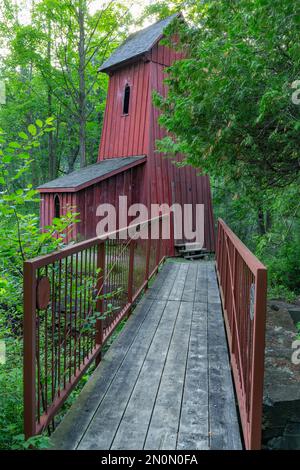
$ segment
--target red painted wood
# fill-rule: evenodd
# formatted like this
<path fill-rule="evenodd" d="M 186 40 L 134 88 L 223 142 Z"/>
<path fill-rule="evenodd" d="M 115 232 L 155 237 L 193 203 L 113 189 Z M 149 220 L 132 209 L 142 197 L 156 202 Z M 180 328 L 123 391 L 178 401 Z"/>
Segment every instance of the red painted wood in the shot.
<path fill-rule="evenodd" d="M 166 158 L 161 154 L 156 152 L 155 141 L 162 138 L 167 134 L 158 124 L 159 111 L 153 106 L 151 108 L 151 125 L 149 149 L 149 161 L 147 164 L 150 168 L 151 192 L 151 202 L 166 202 L 171 205 L 173 203 L 188 204 L 192 204 L 194 208 L 196 204 L 204 204 L 205 208 L 205 248 L 211 251 L 215 249 L 214 236 L 213 215 L 209 180 L 207 176 L 198 176 L 199 170 L 188 166 L 181 168 L 176 167 L 171 160 Z M 151 61 L 151 69 L 150 73 L 151 81 L 151 90 L 156 90 L 165 97 L 167 90 L 163 82 L 165 77 L 164 66 Z M 176 159 L 179 161 L 184 157 L 179 155 Z M 174 188 L 172 196 L 172 187 Z M 195 209 L 193 212 L 195 216 Z"/>
<path fill-rule="evenodd" d="M 165 97 L 167 90 L 164 80 L 166 76 L 165 67 L 183 57 L 182 53 L 161 45 L 158 40 L 147 57 L 127 64 L 112 73 L 109 80 L 108 93 L 101 140 L 99 148 L 98 160 L 137 155 L 147 155 L 146 165 L 140 165 L 131 170 L 123 169 L 118 175 L 112 174 L 101 181 L 91 181 L 88 186 L 74 192 L 81 221 L 76 230 L 76 236 L 87 238 L 95 236 L 95 229 L 97 222 L 96 209 L 99 202 L 118 205 L 118 195 L 127 194 L 129 204 L 133 202 L 141 202 L 149 205 L 153 203 L 172 205 L 174 203 L 193 205 L 193 215 L 196 211 L 196 204 L 205 204 L 205 248 L 214 252 L 215 242 L 213 213 L 209 180 L 207 175 L 198 176 L 199 170 L 191 167 L 178 168 L 162 154 L 157 152 L 155 141 L 163 138 L 167 133 L 158 125 L 159 111 L 152 103 L 152 94 L 155 89 Z M 50 224 L 54 213 L 54 193 L 49 192 L 49 196 L 43 193 L 41 205 L 41 225 Z M 127 83 L 130 87 L 129 115 L 123 115 L 123 103 L 124 91 Z M 75 200 L 62 189 L 61 195 L 63 204 L 68 202 L 73 205 Z M 168 241 L 168 254 L 174 254 L 173 241 Z M 175 160 L 181 161 L 184 156 L 178 155 Z"/>
<path fill-rule="evenodd" d="M 148 149 L 149 129 L 147 125 L 147 115 L 150 111 L 149 107 L 150 103 L 147 99 L 149 84 L 149 63 L 141 61 L 137 63 L 129 65 L 113 73 L 110 79 L 103 129 L 99 151 L 98 160 L 109 158 L 134 155 L 142 155 L 146 154 Z M 124 90 L 127 83 L 130 87 L 130 106 L 128 115 L 123 115 L 123 102 Z"/>
<path fill-rule="evenodd" d="M 267 293 L 267 269 L 247 248 L 221 219 L 219 218 L 216 257 L 217 271 L 223 307 L 224 317 L 227 335 L 232 368 L 246 449 L 261 449 L 261 434 L 264 364 L 265 332 L 265 324 Z"/>

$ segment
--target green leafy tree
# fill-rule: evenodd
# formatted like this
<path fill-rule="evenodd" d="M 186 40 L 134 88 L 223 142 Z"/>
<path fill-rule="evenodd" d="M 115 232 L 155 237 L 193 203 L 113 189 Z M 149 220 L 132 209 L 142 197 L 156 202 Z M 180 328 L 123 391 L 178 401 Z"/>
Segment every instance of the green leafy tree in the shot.
<path fill-rule="evenodd" d="M 197 4 L 193 11 L 194 27 L 181 26 L 181 39 L 187 54 L 186 59 L 175 64 L 169 71 L 169 94 L 165 100 L 157 97 L 156 101 L 163 111 L 161 122 L 174 137 L 167 137 L 159 146 L 168 152 L 181 152 L 186 155 L 187 161 L 213 176 L 219 176 L 235 182 L 242 178 L 254 198 L 258 188 L 282 187 L 299 179 L 299 146 L 300 108 L 292 102 L 292 84 L 299 75 L 300 56 L 297 44 L 299 10 L 297 2 L 270 0 L 213 1 L 207 0 Z"/>
<path fill-rule="evenodd" d="M 170 156 L 181 152 L 185 157 L 185 163 L 199 168 L 210 176 L 213 189 L 215 213 L 224 217 L 247 244 L 267 263 L 270 273 L 270 284 L 275 295 L 289 296 L 290 292 L 299 294 L 299 211 L 295 204 L 299 199 L 300 153 L 300 106 L 292 100 L 296 80 L 300 78 L 299 28 L 299 3 L 287 0 L 204 0 L 200 2 L 186 2 L 182 4 L 188 22 L 176 24 L 169 31 L 168 38 L 175 32 L 179 32 L 179 47 L 186 52 L 185 59 L 177 62 L 168 70 L 168 94 L 166 99 L 156 94 L 153 99 L 162 112 L 160 122 L 168 132 L 168 136 L 157 143 L 157 148 Z M 154 4 L 147 10 L 159 16 L 164 10 L 164 2 Z M 170 2 L 170 12 L 180 6 L 175 2 Z M 286 226 L 290 227 L 286 235 Z"/>
<path fill-rule="evenodd" d="M 1 6 L 3 19 L 2 24 L 7 40 L 7 46 L 0 60 L 0 72 L 7 85 L 7 102 L 0 110 L 0 126 L 14 139 L 12 129 L 19 131 L 40 116 L 43 120 L 48 116 L 55 116 L 55 131 L 50 133 L 41 140 L 40 148 L 32 150 L 32 182 L 34 186 L 44 181 L 73 170 L 75 166 L 94 163 L 96 159 L 104 111 L 107 86 L 107 76 L 98 73 L 98 68 L 104 60 L 126 35 L 131 16 L 126 5 L 111 1 L 95 12 L 91 12 L 91 0 L 72 0 L 65 2 L 53 0 L 32 1 L 28 24 L 20 24 L 19 18 L 22 6 L 13 8 L 14 1 L 8 0 Z M 9 20 L 11 25 L 9 29 L 5 26 Z"/>

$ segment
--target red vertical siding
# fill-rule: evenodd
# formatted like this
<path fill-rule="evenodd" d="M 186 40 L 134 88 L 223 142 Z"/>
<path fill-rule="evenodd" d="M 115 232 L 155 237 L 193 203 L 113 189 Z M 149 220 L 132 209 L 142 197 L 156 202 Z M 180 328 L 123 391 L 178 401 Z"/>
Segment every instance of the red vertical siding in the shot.
<path fill-rule="evenodd" d="M 182 58 L 184 54 L 157 43 L 152 49 L 149 55 L 149 62 L 139 61 L 114 72 L 110 79 L 104 124 L 98 159 L 144 154 L 148 155 L 147 167 L 143 169 L 143 183 L 139 185 L 139 196 L 140 202 L 155 203 L 168 203 L 193 204 L 195 214 L 196 203 L 205 205 L 205 247 L 210 250 L 214 250 L 214 231 L 210 189 L 208 177 L 196 175 L 200 171 L 190 167 L 178 168 L 162 154 L 156 152 L 155 141 L 164 137 L 166 133 L 158 124 L 159 110 L 152 105 L 152 91 L 157 90 L 161 95 L 166 95 L 167 90 L 164 84 L 165 75 L 164 68 L 171 65 L 174 61 Z M 122 112 L 124 88 L 127 82 L 131 88 L 129 116 L 123 116 Z M 179 155 L 176 161 L 181 161 L 183 157 Z"/>
<path fill-rule="evenodd" d="M 163 45 L 162 46 L 159 42 L 154 45 L 154 46 L 151 51 L 151 61 L 159 64 L 165 66 L 170 66 L 175 60 L 179 60 L 183 57 L 183 53 L 179 51 L 175 51 L 175 50 Z"/>
<path fill-rule="evenodd" d="M 150 174 L 152 202 L 167 202 L 171 205 L 172 203 L 189 204 L 193 205 L 194 224 L 195 224 L 196 204 L 204 204 L 205 220 L 205 239 L 204 244 L 206 249 L 214 251 L 215 247 L 214 225 L 210 186 L 208 175 L 198 175 L 199 170 L 189 166 L 178 168 L 174 164 L 169 158 L 165 158 L 163 154 L 157 152 L 155 141 L 164 137 L 167 133 L 158 125 L 159 110 L 152 105 L 151 112 L 151 127 L 149 147 L 149 160 Z M 166 96 L 167 89 L 164 83 L 165 76 L 164 67 L 160 62 L 162 60 L 164 46 L 158 46 L 158 51 L 153 51 L 156 55 L 153 54 L 157 62 L 151 62 L 150 78 L 151 86 L 151 90 L 157 90 L 161 95 Z M 176 161 L 180 161 L 184 158 L 180 154 Z M 171 53 L 170 61 L 175 58 Z"/>
<path fill-rule="evenodd" d="M 158 43 L 153 48 L 148 57 L 147 61 L 142 59 L 132 64 L 126 65 L 113 73 L 110 78 L 102 134 L 98 156 L 99 161 L 108 158 L 138 155 L 147 155 L 147 161 L 145 165 L 138 166 L 91 186 L 76 193 L 61 193 L 61 205 L 76 205 L 80 215 L 81 222 L 77 225 L 76 234 L 85 239 L 96 236 L 96 226 L 99 220 L 96 214 L 97 206 L 101 203 L 109 203 L 117 205 L 119 195 L 128 195 L 128 205 L 137 202 L 145 203 L 149 207 L 151 203 L 186 204 L 192 204 L 195 212 L 196 204 L 205 204 L 205 247 L 210 250 L 214 250 L 214 227 L 209 180 L 207 176 L 198 176 L 198 170 L 188 166 L 181 168 L 176 167 L 171 160 L 156 151 L 156 140 L 162 139 L 167 133 L 158 125 L 159 111 L 152 105 L 152 91 L 156 90 L 165 97 L 167 90 L 164 81 L 166 76 L 164 71 L 165 67 L 170 65 L 184 55 Z M 54 194 L 42 194 L 41 209 L 41 226 L 51 223 L 54 213 Z M 123 98 L 126 84 L 130 85 L 130 99 L 128 115 L 123 115 Z M 169 255 L 173 253 L 173 241 L 166 243 Z M 183 157 L 179 155 L 176 161 L 181 161 Z"/>
<path fill-rule="evenodd" d="M 119 196 L 128 195 L 128 206 L 138 202 L 143 202 L 143 193 L 141 190 L 140 182 L 144 181 L 145 164 L 142 164 L 99 182 L 77 192 L 62 192 L 58 194 L 61 206 L 61 215 L 66 214 L 67 210 L 72 207 L 79 215 L 80 222 L 76 225 L 70 236 L 65 240 L 68 242 L 75 239 L 88 239 L 96 236 L 96 224 L 100 221 L 100 217 L 96 215 L 97 208 L 99 204 L 109 203 L 113 205 L 117 208 L 117 217 L 118 215 Z M 41 227 L 51 224 L 54 216 L 54 200 L 56 193 L 45 193 L 41 194 Z"/>
<path fill-rule="evenodd" d="M 108 94 L 101 141 L 99 149 L 98 160 L 115 157 L 138 155 L 143 155 L 147 153 L 149 138 L 149 129 L 147 116 L 150 112 L 148 99 L 149 87 L 149 62 L 138 61 L 140 62 L 128 66 L 113 74 L 110 78 Z M 127 83 L 130 87 L 130 96 L 129 111 L 128 115 L 123 115 L 123 102 L 124 90 Z"/>

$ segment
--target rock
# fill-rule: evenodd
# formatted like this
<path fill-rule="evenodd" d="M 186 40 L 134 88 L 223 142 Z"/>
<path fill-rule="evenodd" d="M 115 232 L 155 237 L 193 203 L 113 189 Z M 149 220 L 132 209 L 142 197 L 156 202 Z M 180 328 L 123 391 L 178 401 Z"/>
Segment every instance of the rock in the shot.
<path fill-rule="evenodd" d="M 271 304 L 270 307 L 272 310 L 276 311 L 280 310 L 279 309 L 278 305 L 274 304 Z"/>
<path fill-rule="evenodd" d="M 278 438 L 274 438 L 269 441 L 268 442 L 267 448 L 270 450 L 277 450 L 282 449 L 282 437 L 276 437 Z"/>
<path fill-rule="evenodd" d="M 268 305 L 267 314 L 266 335 L 265 368 L 263 419 L 263 443 L 266 448 L 273 449 L 299 449 L 299 430 L 298 425 L 300 421 L 300 366 L 292 363 L 291 358 L 293 352 L 292 344 L 296 337 L 297 331 L 289 310 L 294 309 L 299 311 L 299 307 L 280 301 L 273 301 Z"/>
<path fill-rule="evenodd" d="M 283 431 L 283 435 L 278 437 L 274 437 L 268 441 L 265 447 L 271 450 L 277 450 L 281 449 L 286 450 L 300 450 L 300 421 L 290 421 L 285 427 Z"/>
<path fill-rule="evenodd" d="M 290 307 L 289 306 L 288 311 L 295 325 L 298 325 L 296 324 L 300 323 L 300 308 L 298 307 Z"/>

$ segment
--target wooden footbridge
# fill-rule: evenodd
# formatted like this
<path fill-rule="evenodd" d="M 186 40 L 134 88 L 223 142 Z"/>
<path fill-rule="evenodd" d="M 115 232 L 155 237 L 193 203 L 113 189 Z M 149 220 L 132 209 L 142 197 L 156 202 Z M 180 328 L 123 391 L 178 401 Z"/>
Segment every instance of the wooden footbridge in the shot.
<path fill-rule="evenodd" d="M 52 444 L 59 449 L 129 449 L 174 450 L 260 448 L 263 380 L 265 311 L 266 307 L 266 270 L 223 222 L 219 220 L 216 261 L 186 261 L 179 259 L 165 259 L 165 240 L 122 239 L 118 236 L 113 240 L 93 239 L 71 246 L 64 250 L 25 263 L 24 377 L 25 381 L 25 432 L 28 437 L 52 428 L 56 416 L 65 400 L 90 365 L 96 360 L 99 365 L 64 419 L 52 435 Z M 122 321 L 129 317 L 124 327 L 103 357 L 101 352 L 108 339 Z M 162 217 L 147 222 L 143 229 L 150 234 L 153 223 L 161 224 Z"/>

